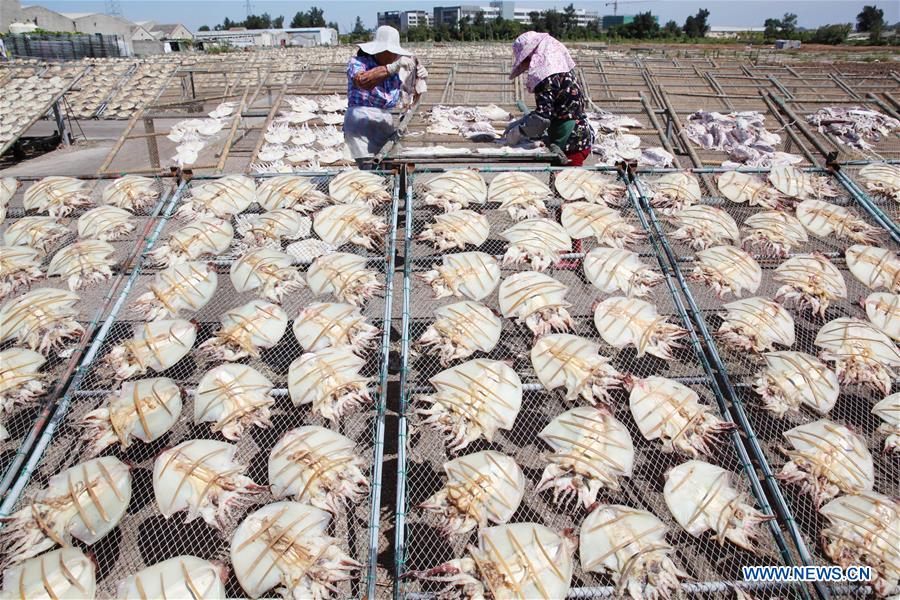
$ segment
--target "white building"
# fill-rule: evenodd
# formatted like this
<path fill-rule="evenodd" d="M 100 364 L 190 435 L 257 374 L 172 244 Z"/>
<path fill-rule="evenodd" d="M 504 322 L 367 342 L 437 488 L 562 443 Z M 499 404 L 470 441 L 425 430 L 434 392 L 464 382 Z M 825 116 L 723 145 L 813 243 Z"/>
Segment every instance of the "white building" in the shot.
<path fill-rule="evenodd" d="M 332 28 L 301 28 L 249 30 L 242 28 L 234 28 L 227 31 L 199 31 L 194 33 L 194 42 L 201 46 L 208 44 L 225 44 L 240 48 L 249 47 L 299 46 L 307 47 L 325 45 L 335 45 L 339 43 L 338 32 Z"/>
<path fill-rule="evenodd" d="M 332 28 L 310 27 L 305 28 L 291 28 L 279 30 L 273 30 L 281 33 L 286 40 L 286 45 L 307 47 L 312 46 L 324 46 L 339 45 L 339 39 L 338 31 Z"/>
<path fill-rule="evenodd" d="M 433 26 L 438 27 L 445 25 L 449 27 L 468 17 L 470 21 L 480 12 L 486 20 L 492 20 L 501 17 L 508 20 L 514 20 L 524 25 L 531 24 L 531 12 L 543 14 L 545 9 L 524 8 L 516 7 L 514 2 L 507 0 L 494 0 L 487 6 L 464 5 L 434 8 Z M 590 11 L 578 7 L 575 11 L 576 26 L 585 27 L 601 19 L 598 11 Z"/>
<path fill-rule="evenodd" d="M 764 27 L 751 27 L 729 26 L 710 26 L 709 30 L 706 35 L 706 37 L 713 38 L 726 39 L 737 38 L 747 34 L 763 33 L 765 29 Z"/>

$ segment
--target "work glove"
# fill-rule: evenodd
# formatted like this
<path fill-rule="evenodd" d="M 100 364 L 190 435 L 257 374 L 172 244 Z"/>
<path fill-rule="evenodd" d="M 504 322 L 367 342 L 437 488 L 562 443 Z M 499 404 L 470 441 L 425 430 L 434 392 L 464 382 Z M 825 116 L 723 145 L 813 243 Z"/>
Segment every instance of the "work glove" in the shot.
<path fill-rule="evenodd" d="M 422 63 L 418 62 L 417 61 L 416 72 L 417 79 L 424 80 L 428 79 L 428 73 L 426 69 Z"/>
<path fill-rule="evenodd" d="M 388 73 L 391 75 L 396 75 L 400 70 L 405 68 L 408 71 L 412 71 L 416 69 L 415 60 L 411 57 L 407 56 L 403 56 L 387 66 Z"/>

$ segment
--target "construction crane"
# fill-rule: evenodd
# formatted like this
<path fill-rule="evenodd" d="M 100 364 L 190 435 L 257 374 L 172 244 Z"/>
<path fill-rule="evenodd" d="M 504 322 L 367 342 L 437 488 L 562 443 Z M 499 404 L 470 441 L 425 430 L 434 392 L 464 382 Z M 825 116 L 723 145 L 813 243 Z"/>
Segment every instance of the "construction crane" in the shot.
<path fill-rule="evenodd" d="M 613 5 L 613 15 L 616 16 L 619 3 L 620 4 L 630 4 L 635 3 L 650 2 L 655 0 L 613 0 L 612 2 L 608 2 L 603 5 L 608 6 Z"/>
<path fill-rule="evenodd" d="M 249 17 L 252 13 L 252 5 L 251 0 L 246 0 L 245 2 L 245 6 L 246 16 Z"/>
<path fill-rule="evenodd" d="M 112 16 L 123 17 L 123 13 L 120 1 L 118 0 L 105 0 L 105 13 Z"/>

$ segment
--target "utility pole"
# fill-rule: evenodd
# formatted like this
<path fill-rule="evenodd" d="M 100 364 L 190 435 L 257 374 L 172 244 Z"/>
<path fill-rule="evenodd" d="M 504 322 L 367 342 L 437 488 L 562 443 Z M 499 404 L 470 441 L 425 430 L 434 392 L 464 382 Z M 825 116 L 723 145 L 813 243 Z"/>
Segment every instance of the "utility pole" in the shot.
<path fill-rule="evenodd" d="M 118 0 L 105 0 L 105 13 L 112 16 L 116 16 L 121 18 L 124 17 L 120 1 Z"/>
<path fill-rule="evenodd" d="M 245 0 L 245 7 L 246 17 L 249 17 L 252 13 L 252 5 L 251 0 Z"/>

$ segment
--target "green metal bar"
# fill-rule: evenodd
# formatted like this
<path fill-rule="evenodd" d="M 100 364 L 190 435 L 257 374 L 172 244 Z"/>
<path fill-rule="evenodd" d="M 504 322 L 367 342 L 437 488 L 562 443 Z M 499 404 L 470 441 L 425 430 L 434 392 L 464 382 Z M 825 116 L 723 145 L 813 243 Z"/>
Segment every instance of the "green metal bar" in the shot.
<path fill-rule="evenodd" d="M 860 206 L 866 210 L 880 225 L 886 229 L 891 237 L 895 242 L 900 243 L 900 227 L 873 202 L 869 196 L 851 179 L 844 173 L 839 170 L 835 170 L 834 174 L 838 180 Z"/>

